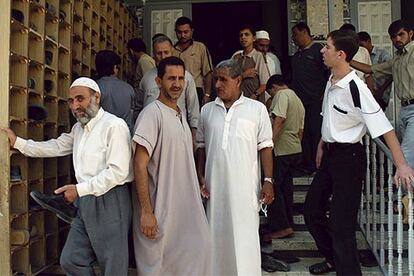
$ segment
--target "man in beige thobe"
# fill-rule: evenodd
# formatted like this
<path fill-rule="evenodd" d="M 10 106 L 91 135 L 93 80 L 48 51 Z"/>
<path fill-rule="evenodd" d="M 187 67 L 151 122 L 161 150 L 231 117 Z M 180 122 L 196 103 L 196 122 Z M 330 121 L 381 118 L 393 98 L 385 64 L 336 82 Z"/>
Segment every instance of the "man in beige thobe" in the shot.
<path fill-rule="evenodd" d="M 162 60 L 158 66 L 158 73 L 156 81 L 160 89 L 160 94 L 157 100 L 149 104 L 140 114 L 137 120 L 135 134 L 133 138 L 135 149 L 134 163 L 135 183 L 133 199 L 133 221 L 134 243 L 138 275 L 209 275 L 209 249 L 210 245 L 208 223 L 203 209 L 194 162 L 191 130 L 185 116 L 177 105 L 177 101 L 183 91 L 185 67 L 183 61 L 176 57 L 169 57 Z"/>

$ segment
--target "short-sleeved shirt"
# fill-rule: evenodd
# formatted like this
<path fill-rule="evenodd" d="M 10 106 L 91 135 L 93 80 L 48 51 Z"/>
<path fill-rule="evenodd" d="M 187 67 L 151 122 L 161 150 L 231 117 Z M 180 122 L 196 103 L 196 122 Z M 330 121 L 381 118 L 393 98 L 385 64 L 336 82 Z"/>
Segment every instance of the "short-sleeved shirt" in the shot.
<path fill-rule="evenodd" d="M 351 143 L 361 142 L 362 138 L 365 134 L 367 129 L 372 137 L 375 138 L 386 133 L 393 129 L 386 116 L 374 98 L 372 94 L 364 82 L 356 75 L 355 70 L 351 72 L 333 85 L 330 77 L 324 95 L 322 110 L 323 121 L 322 124 L 322 140 L 326 142 Z M 354 102 L 350 88 L 351 81 L 357 86 L 360 100 L 360 109 Z"/>
<path fill-rule="evenodd" d="M 104 110 L 115 115 L 120 118 L 124 119 L 127 124 L 132 134 L 134 124 L 133 117 L 133 111 L 135 100 L 135 92 L 132 86 L 126 82 L 112 76 L 106 76 L 108 77 L 103 77 L 98 80 L 97 83 L 100 88 L 101 92 L 101 105 Z"/>
<path fill-rule="evenodd" d="M 302 103 L 293 90 L 289 89 L 284 89 L 277 92 L 273 99 L 271 107 L 271 117 L 276 117 L 274 116 L 285 118 L 284 124 L 279 136 L 274 142 L 274 152 L 276 156 L 288 155 L 302 152 L 301 141 L 299 135 L 300 130 L 304 128 L 304 121 L 305 111 Z"/>
<path fill-rule="evenodd" d="M 134 87 L 138 88 L 139 84 L 139 83 L 146 72 L 150 70 L 156 66 L 155 63 L 154 59 L 147 54 L 143 54 L 139 59 L 137 65 L 136 75 L 136 79 L 137 85 Z"/>
<path fill-rule="evenodd" d="M 397 52 L 393 59 L 381 64 L 376 64 L 372 65 L 372 69 L 375 78 L 383 76 L 392 76 L 393 78 L 395 91 L 398 97 L 402 100 L 407 100 L 414 99 L 414 41 L 412 41 L 399 50 Z"/>
<path fill-rule="evenodd" d="M 187 48 L 183 50 L 179 48 L 178 44 L 175 45 L 173 51 L 173 55 L 182 59 L 184 62 L 187 70 L 192 74 L 197 88 L 204 88 L 203 77 L 213 70 L 212 62 L 211 57 L 206 46 L 201 42 L 196 41 L 192 41 L 192 44 Z"/>
<path fill-rule="evenodd" d="M 311 104 L 320 103 L 323 97 L 323 93 L 328 79 L 329 73 L 323 62 L 322 56 L 320 51 L 324 45 L 314 42 L 305 48 L 297 51 L 291 59 L 292 71 L 292 80 L 291 87 L 297 94 L 302 101 L 305 107 L 306 106 Z"/>
<path fill-rule="evenodd" d="M 377 64 L 386 62 L 392 59 L 391 55 L 387 50 L 373 46 L 373 48 L 370 54 L 372 64 Z M 386 81 L 386 77 L 382 77 L 376 78 L 374 75 L 375 87 L 377 89 L 382 86 L 385 82 Z M 391 90 L 391 86 L 389 86 L 384 92 L 382 99 L 387 103 L 389 102 Z"/>
<path fill-rule="evenodd" d="M 370 55 L 367 49 L 363 47 L 360 46 L 358 49 L 357 53 L 354 55 L 353 60 L 358 62 L 367 64 L 371 65 L 372 64 Z M 359 78 L 365 82 L 365 74 L 361 71 L 355 70 L 356 73 Z"/>

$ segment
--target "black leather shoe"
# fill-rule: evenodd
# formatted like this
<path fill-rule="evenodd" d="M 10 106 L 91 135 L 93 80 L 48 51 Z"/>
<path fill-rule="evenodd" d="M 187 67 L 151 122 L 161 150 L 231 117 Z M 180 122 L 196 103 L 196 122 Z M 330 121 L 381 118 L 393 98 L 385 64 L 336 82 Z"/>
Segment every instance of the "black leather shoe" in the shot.
<path fill-rule="evenodd" d="M 65 202 L 63 194 L 56 194 L 58 195 L 53 194 L 47 195 L 37 191 L 31 191 L 30 195 L 37 203 L 45 209 L 53 212 L 61 219 L 70 224 L 75 216 L 76 218 L 77 208 L 72 205 Z"/>

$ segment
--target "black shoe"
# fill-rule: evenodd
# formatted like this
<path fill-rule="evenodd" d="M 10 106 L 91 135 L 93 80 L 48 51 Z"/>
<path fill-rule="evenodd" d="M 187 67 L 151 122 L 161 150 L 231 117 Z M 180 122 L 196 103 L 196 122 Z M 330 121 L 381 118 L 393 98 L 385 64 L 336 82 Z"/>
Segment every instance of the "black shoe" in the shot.
<path fill-rule="evenodd" d="M 266 271 L 266 272 L 270 272 L 281 271 L 286 272 L 290 271 L 290 265 L 287 263 L 283 261 L 276 259 L 269 255 L 265 254 L 262 251 L 261 258 L 261 263 L 262 269 Z"/>
<path fill-rule="evenodd" d="M 328 261 L 325 260 L 325 261 L 310 266 L 309 268 L 309 272 L 314 275 L 320 275 L 336 271 L 335 267 L 334 266 L 330 267 L 329 268 Z"/>
<path fill-rule="evenodd" d="M 359 252 L 360 262 L 361 265 L 365 267 L 374 267 L 378 266 L 378 263 L 374 255 L 371 251 L 361 251 L 363 252 Z"/>
<path fill-rule="evenodd" d="M 53 194 L 51 195 L 47 195 L 37 191 L 31 191 L 30 195 L 37 203 L 45 209 L 53 212 L 61 219 L 69 224 L 70 224 L 75 216 L 76 218 L 77 208 L 70 204 L 67 204 L 64 199 L 63 194 L 59 194 L 57 195 Z"/>

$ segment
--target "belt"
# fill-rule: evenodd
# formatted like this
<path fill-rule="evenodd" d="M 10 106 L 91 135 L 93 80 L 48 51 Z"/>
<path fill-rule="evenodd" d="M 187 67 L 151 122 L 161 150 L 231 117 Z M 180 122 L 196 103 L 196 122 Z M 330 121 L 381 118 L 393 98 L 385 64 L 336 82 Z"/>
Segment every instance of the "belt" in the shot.
<path fill-rule="evenodd" d="M 403 100 L 401 101 L 401 105 L 404 107 L 409 105 L 414 104 L 414 99 L 409 99 L 411 100 Z"/>
<path fill-rule="evenodd" d="M 329 143 L 325 142 L 325 146 L 328 151 L 339 150 L 339 149 L 343 149 L 359 145 L 360 147 L 361 145 L 361 143 L 337 143 L 339 142 Z"/>

